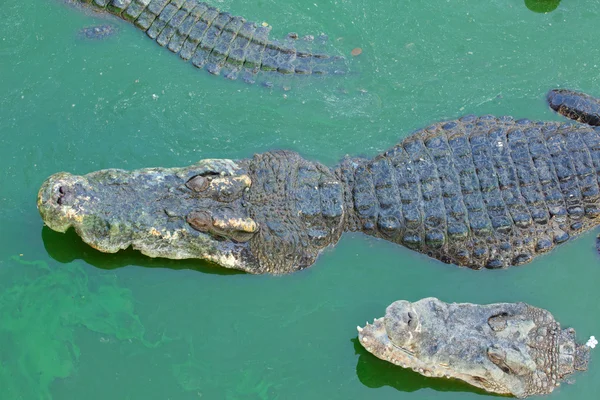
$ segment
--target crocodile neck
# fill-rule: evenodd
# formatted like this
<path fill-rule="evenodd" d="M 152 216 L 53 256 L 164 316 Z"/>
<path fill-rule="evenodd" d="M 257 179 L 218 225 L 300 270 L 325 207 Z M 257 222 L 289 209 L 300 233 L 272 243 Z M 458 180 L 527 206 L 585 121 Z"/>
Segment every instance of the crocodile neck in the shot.
<path fill-rule="evenodd" d="M 405 151 L 399 145 L 389 151 L 370 160 L 357 158 L 345 158 L 335 172 L 344 184 L 344 196 L 346 216 L 345 227 L 346 231 L 358 231 L 411 247 L 409 243 L 416 241 L 420 236 L 419 232 L 423 229 L 419 208 L 422 198 L 418 174 L 409 174 L 412 163 Z"/>
<path fill-rule="evenodd" d="M 335 168 L 334 172 L 341 183 L 343 188 L 344 214 L 344 220 L 343 225 L 344 231 L 352 232 L 361 231 L 364 223 L 361 219 L 355 207 L 355 200 L 354 195 L 356 175 L 357 168 L 362 167 L 369 162 L 368 160 L 360 158 L 351 158 L 346 156 L 339 165 Z"/>

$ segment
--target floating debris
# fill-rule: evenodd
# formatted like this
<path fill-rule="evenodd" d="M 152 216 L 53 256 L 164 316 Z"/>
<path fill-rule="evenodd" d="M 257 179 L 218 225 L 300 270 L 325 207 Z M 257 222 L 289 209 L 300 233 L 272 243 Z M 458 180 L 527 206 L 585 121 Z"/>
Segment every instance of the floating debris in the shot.
<path fill-rule="evenodd" d="M 356 47 L 358 48 L 354 48 L 351 52 L 351 55 L 355 57 L 361 54 L 362 54 L 362 48 Z"/>

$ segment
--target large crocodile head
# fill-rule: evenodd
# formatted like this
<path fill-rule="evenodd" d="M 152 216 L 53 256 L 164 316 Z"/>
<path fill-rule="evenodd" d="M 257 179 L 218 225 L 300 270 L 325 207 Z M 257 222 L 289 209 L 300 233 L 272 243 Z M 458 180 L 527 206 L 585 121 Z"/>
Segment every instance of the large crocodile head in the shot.
<path fill-rule="evenodd" d="M 341 185 L 331 170 L 319 164 L 306 161 L 293 152 L 274 152 L 261 154 L 247 160 L 207 159 L 185 168 L 155 168 L 130 171 L 111 169 L 78 176 L 63 172 L 53 175 L 44 182 L 38 194 L 38 208 L 45 224 L 53 230 L 64 232 L 72 226 L 84 242 L 103 252 L 116 252 L 131 246 L 152 257 L 163 257 L 176 259 L 201 258 L 226 267 L 254 273 L 286 273 L 311 265 L 323 248 L 337 241 L 342 232 L 344 209 Z"/>
<path fill-rule="evenodd" d="M 358 327 L 360 343 L 370 352 L 379 358 L 413 370 L 425 376 L 455 378 L 494 393 L 509 394 L 519 397 L 549 393 L 568 375 L 577 370 L 586 370 L 590 349 L 575 342 L 575 331 L 571 328 L 562 330 L 549 312 L 523 303 L 502 303 L 487 305 L 445 303 L 435 298 L 427 298 L 413 303 L 403 300 L 394 302 L 387 308 L 385 317 L 380 318 L 362 328 Z"/>

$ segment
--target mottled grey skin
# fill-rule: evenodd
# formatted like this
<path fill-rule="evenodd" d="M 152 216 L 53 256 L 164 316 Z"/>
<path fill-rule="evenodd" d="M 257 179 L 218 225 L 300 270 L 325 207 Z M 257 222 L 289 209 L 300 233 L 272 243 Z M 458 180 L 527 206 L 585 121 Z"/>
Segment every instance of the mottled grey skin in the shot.
<path fill-rule="evenodd" d="M 111 253 L 131 246 L 152 257 L 164 257 L 177 259 L 194 258 L 209 260 L 222 266 L 254 273 L 286 273 L 312 265 L 321 249 L 337 241 L 343 230 L 344 215 L 341 185 L 329 168 L 303 160 L 295 153 L 281 151 L 259 155 L 247 160 L 205 160 L 185 168 L 153 168 L 134 171 L 104 170 L 81 176 L 64 173 L 55 174 L 43 184 L 38 197 L 38 207 L 45 224 L 55 231 L 64 232 L 71 226 L 85 242 L 98 250 Z"/>
<path fill-rule="evenodd" d="M 79 176 L 62 173 L 49 177 L 40 190 L 38 206 L 44 222 L 51 228 L 63 232 L 72 225 L 84 241 L 102 251 L 113 252 L 131 246 L 153 257 L 208 259 L 227 267 L 254 273 L 289 273 L 310 266 L 325 247 L 336 243 L 344 231 L 359 231 L 403 245 L 444 262 L 472 268 L 502 268 L 526 263 L 600 222 L 600 129 L 581 124 L 550 122 L 514 121 L 511 117 L 467 116 L 458 120 L 438 123 L 415 133 L 393 148 L 371 160 L 346 158 L 334 169 L 302 159 L 297 153 L 284 151 L 263 153 L 246 160 L 206 160 L 186 168 L 131 171 L 110 170 Z M 560 110 L 561 101 L 578 98 L 580 110 L 590 110 L 591 102 L 575 93 L 562 91 L 561 100 L 550 95 L 551 103 Z M 570 115 L 580 115 L 570 106 Z"/>
<path fill-rule="evenodd" d="M 269 40 L 269 34 L 271 27 L 265 24 L 258 25 L 243 18 L 221 11 L 198 0 L 69 0 L 82 5 L 88 5 L 95 10 L 112 14 L 132 23 L 160 45 L 179 55 L 184 60 L 191 60 L 196 67 L 203 68 L 215 75 L 221 74 L 229 79 L 237 79 L 240 75 L 245 82 L 253 83 L 259 70 L 277 72 L 283 74 L 315 74 L 344 73 L 344 58 L 337 56 L 333 57 L 319 51 L 327 39 L 323 34 L 315 41 L 313 36 L 306 36 L 298 41 L 298 34 L 290 33 L 283 41 Z"/>
<path fill-rule="evenodd" d="M 589 348 L 575 342 L 575 331 L 571 328 L 561 330 L 560 326 L 548 311 L 522 303 L 501 303 L 486 305 L 478 305 L 467 303 L 445 303 L 435 298 L 426 298 L 413 303 L 402 300 L 392 303 L 386 310 L 386 315 L 363 327 L 357 327 L 361 344 L 371 353 L 381 359 L 430 377 L 442 377 L 459 379 L 490 392 L 511 395 L 521 398 L 533 395 L 548 394 L 565 379 L 576 370 L 586 370 L 589 358 Z"/>

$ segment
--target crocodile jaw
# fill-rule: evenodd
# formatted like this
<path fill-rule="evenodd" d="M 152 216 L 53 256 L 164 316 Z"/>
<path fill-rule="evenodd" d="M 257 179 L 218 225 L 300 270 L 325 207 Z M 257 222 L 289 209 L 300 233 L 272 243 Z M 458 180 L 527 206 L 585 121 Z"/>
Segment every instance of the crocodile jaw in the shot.
<path fill-rule="evenodd" d="M 452 379 L 458 379 L 480 388 L 500 394 L 511 394 L 511 391 L 505 387 L 498 385 L 493 385 L 494 390 L 491 390 L 492 386 L 486 383 L 487 379 L 483 377 L 461 373 L 452 369 L 450 365 L 439 363 L 430 363 L 419 359 L 411 350 L 395 345 L 388 335 L 385 325 L 385 316 L 374 320 L 372 324 L 367 323 L 364 327 L 357 326 L 359 340 L 363 347 L 378 358 L 404 368 L 409 368 L 423 376 Z"/>
<path fill-rule="evenodd" d="M 237 165 L 229 160 L 203 160 L 197 164 L 184 168 L 161 169 L 157 168 L 131 172 L 120 170 L 103 170 L 83 176 L 78 176 L 63 172 L 52 175 L 42 185 L 38 193 L 37 206 L 45 225 L 58 232 L 64 232 L 72 227 L 85 243 L 102 252 L 112 253 L 131 247 L 150 257 L 162 257 L 174 259 L 198 258 L 212 262 L 224 267 L 255 273 L 258 265 L 248 251 L 248 240 L 258 229 L 257 224 L 245 215 L 238 213 L 239 199 L 219 202 L 208 199 L 199 200 L 185 185 L 191 175 L 207 170 L 222 173 L 210 189 L 220 190 L 232 194 L 232 188 L 222 182 L 228 178 L 236 180 Z M 200 203 L 211 212 L 212 224 L 206 232 L 198 231 L 185 219 Z M 242 232 L 236 236 L 240 241 L 222 239 L 232 231 Z"/>

